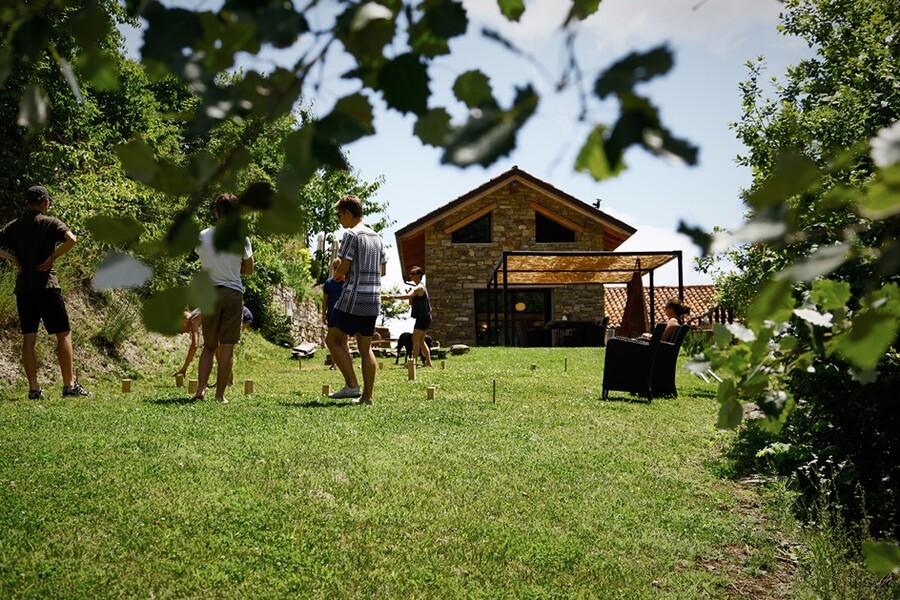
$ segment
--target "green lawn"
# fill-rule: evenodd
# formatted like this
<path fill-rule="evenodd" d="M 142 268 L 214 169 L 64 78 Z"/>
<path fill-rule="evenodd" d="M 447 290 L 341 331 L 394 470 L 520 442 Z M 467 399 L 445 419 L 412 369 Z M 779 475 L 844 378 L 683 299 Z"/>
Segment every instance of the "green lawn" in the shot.
<path fill-rule="evenodd" d="M 469 355 L 447 358 L 447 369 L 421 369 L 415 383 L 390 358 L 378 376 L 374 407 L 358 406 L 321 397 L 322 384 L 341 387 L 340 375 L 323 367 L 323 351 L 300 369 L 284 349 L 269 346 L 253 334 L 242 345 L 231 403 L 193 402 L 165 376 L 138 379 L 131 394 L 119 393 L 119 382 L 94 383 L 94 398 L 63 401 L 54 385 L 45 401 L 3 400 L 0 407 L 0 597 L 473 597 L 721 598 L 732 594 L 735 577 L 752 578 L 769 567 L 775 543 L 759 524 L 742 517 L 740 489 L 714 475 L 719 435 L 714 429 L 717 408 L 712 387 L 682 371 L 679 398 L 652 402 L 600 401 L 602 349 L 474 349 Z M 242 379 L 255 379 L 256 394 L 244 397 Z M 173 355 L 159 371 L 168 376 L 182 357 Z M 426 400 L 426 387 L 436 386 L 436 399 Z M 24 397 L 24 387 L 4 393 Z"/>

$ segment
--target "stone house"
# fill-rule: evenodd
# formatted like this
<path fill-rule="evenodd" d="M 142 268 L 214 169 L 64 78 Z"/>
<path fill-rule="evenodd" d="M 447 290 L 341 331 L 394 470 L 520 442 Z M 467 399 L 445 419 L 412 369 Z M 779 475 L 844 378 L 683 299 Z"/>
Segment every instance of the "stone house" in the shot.
<path fill-rule="evenodd" d="M 429 333 L 444 345 L 459 343 L 474 345 L 486 342 L 489 309 L 488 280 L 502 250 L 577 251 L 614 251 L 637 230 L 633 227 L 574 197 L 514 166 L 507 171 L 398 230 L 396 236 L 402 272 L 406 275 L 411 267 L 418 265 L 424 269 L 435 318 Z M 545 287 L 513 289 L 513 304 L 517 307 L 516 319 L 526 320 L 531 327 L 541 327 L 549 321 L 563 316 L 575 320 L 596 320 L 604 316 L 604 293 L 602 285 L 550 285 Z"/>

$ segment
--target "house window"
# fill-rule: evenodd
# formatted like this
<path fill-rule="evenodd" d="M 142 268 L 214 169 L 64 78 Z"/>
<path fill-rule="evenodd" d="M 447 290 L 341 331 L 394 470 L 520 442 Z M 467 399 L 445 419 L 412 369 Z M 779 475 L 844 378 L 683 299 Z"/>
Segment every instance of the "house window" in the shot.
<path fill-rule="evenodd" d="M 488 213 L 481 217 L 452 232 L 452 243 L 456 244 L 477 243 L 489 243 L 492 241 L 491 228 L 491 213 Z"/>
<path fill-rule="evenodd" d="M 537 243 L 570 242 L 575 242 L 575 233 L 574 231 L 539 213 L 535 212 L 536 235 L 535 239 Z"/>

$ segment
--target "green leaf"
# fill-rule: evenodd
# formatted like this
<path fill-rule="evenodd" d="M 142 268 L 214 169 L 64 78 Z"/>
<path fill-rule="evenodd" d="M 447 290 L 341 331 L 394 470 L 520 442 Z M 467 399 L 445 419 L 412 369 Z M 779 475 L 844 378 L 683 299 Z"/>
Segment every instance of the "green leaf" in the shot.
<path fill-rule="evenodd" d="M 795 305 L 792 295 L 792 284 L 787 278 L 776 278 L 765 284 L 753 302 L 747 314 L 747 322 L 753 327 L 762 325 L 767 320 L 777 323 L 788 321 L 792 316 Z"/>
<path fill-rule="evenodd" d="M 492 108 L 496 108 L 497 104 L 493 97 L 492 91 L 489 78 L 482 72 L 478 70 L 469 70 L 459 76 L 452 87 L 456 98 L 465 103 L 468 107 L 473 109 L 488 106 Z"/>
<path fill-rule="evenodd" d="M 874 369 L 896 338 L 900 324 L 900 320 L 894 315 L 872 309 L 868 309 L 853 317 L 850 330 L 837 337 L 837 348 L 841 355 L 858 369 L 869 370 Z"/>
<path fill-rule="evenodd" d="M 526 89 L 519 89 L 513 106 L 509 111 L 500 112 L 487 110 L 470 116 L 468 121 L 463 126 L 454 129 L 448 142 L 441 162 L 463 166 L 478 164 L 488 166 L 499 157 L 507 154 L 515 148 L 516 133 L 535 112 L 538 102 L 538 97 L 529 85 Z"/>
<path fill-rule="evenodd" d="M 339 99 L 331 113 L 316 124 L 316 134 L 321 138 L 338 145 L 343 145 L 351 143 L 364 136 L 372 135 L 375 131 L 373 125 L 373 109 L 368 99 L 361 94 L 356 93 Z"/>
<path fill-rule="evenodd" d="M 713 340 L 715 345 L 721 348 L 725 348 L 729 346 L 733 339 L 733 335 L 725 325 L 721 323 L 713 323 Z"/>
<path fill-rule="evenodd" d="M 786 335 L 779 340 L 779 349 L 783 352 L 790 352 L 798 348 L 799 342 L 797 338 L 792 336 Z"/>
<path fill-rule="evenodd" d="M 157 175 L 160 169 L 151 150 L 142 139 L 138 137 L 131 140 L 125 144 L 121 144 L 116 148 L 116 152 L 122 164 L 123 168 L 129 176 L 141 182 L 149 184 Z"/>
<path fill-rule="evenodd" d="M 50 32 L 50 25 L 45 17 L 36 14 L 23 22 L 16 31 L 12 41 L 14 56 L 21 57 L 27 62 L 35 64 L 46 48 Z M 4 31 L 4 38 L 7 32 Z"/>
<path fill-rule="evenodd" d="M 240 205 L 245 206 L 252 210 L 265 210 L 271 207 L 274 195 L 274 191 L 269 183 L 265 182 L 252 182 L 247 188 L 240 198 Z"/>
<path fill-rule="evenodd" d="M 130 215 L 118 216 L 94 215 L 85 222 L 86 226 L 96 240 L 114 245 L 125 244 L 136 241 L 144 230 L 144 226 Z"/>
<path fill-rule="evenodd" d="M 762 185 L 750 193 L 746 201 L 752 208 L 759 209 L 784 201 L 811 188 L 814 184 L 820 182 L 821 174 L 817 166 L 812 160 L 796 152 L 785 152 L 776 157 L 775 164 L 771 175 L 764 181 Z"/>
<path fill-rule="evenodd" d="M 523 0 L 497 0 L 501 12 L 506 19 L 514 22 L 518 22 L 525 10 L 525 5 Z"/>
<path fill-rule="evenodd" d="M 109 16 L 97 3 L 89 2 L 71 18 L 68 24 L 70 30 L 82 48 L 86 50 L 96 46 L 97 42 L 105 38 L 111 27 Z"/>
<path fill-rule="evenodd" d="M 575 170 L 579 172 L 588 172 L 597 182 L 615 176 L 625 170 L 626 165 L 619 159 L 615 166 L 611 165 L 606 153 L 605 144 L 605 137 L 609 130 L 606 126 L 600 125 L 592 130 L 582 147 L 576 159 Z"/>
<path fill-rule="evenodd" d="M 14 61 L 11 44 L 7 42 L 0 45 L 0 86 L 1 88 L 12 72 Z"/>
<path fill-rule="evenodd" d="M 119 79 L 118 68 L 115 57 L 105 50 L 99 49 L 93 49 L 83 52 L 76 60 L 76 65 L 80 73 L 89 80 L 97 90 L 110 91 L 118 89 L 119 85 Z"/>
<path fill-rule="evenodd" d="M 679 222 L 677 232 L 686 235 L 692 239 L 693 243 L 701 249 L 702 256 L 706 256 L 708 254 L 713 241 L 713 236 L 704 229 L 702 228 L 689 225 L 684 221 L 683 220 Z"/>
<path fill-rule="evenodd" d="M 152 275 L 152 270 L 142 262 L 130 256 L 112 250 L 104 258 L 98 266 L 97 270 L 92 280 L 92 287 L 97 290 L 120 289 L 134 288 L 144 284 Z"/>
<path fill-rule="evenodd" d="M 832 322 L 833 316 L 830 312 L 824 314 L 812 309 L 794 309 L 794 314 L 801 319 L 817 327 L 831 328 L 833 323 Z"/>
<path fill-rule="evenodd" d="M 583 20 L 595 13 L 598 9 L 601 0 L 574 0 L 571 10 L 564 23 L 567 25 L 576 19 L 579 20 Z"/>
<path fill-rule="evenodd" d="M 167 335 L 174 335 L 179 333 L 182 327 L 184 310 L 187 305 L 187 287 L 175 287 L 157 292 L 144 302 L 142 313 L 143 321 L 147 329 Z"/>
<path fill-rule="evenodd" d="M 309 25 L 304 15 L 298 12 L 289 3 L 269 3 L 258 16 L 256 30 L 259 35 L 259 43 L 270 43 L 277 48 L 287 48 L 293 45 L 298 39 L 300 35 L 309 31 Z"/>
<path fill-rule="evenodd" d="M 173 223 L 169 228 L 166 236 L 165 243 L 168 253 L 172 256 L 177 256 L 187 254 L 195 249 L 199 242 L 199 236 L 200 230 L 191 213 L 182 212 L 175 219 Z"/>
<path fill-rule="evenodd" d="M 805 259 L 795 262 L 784 271 L 784 275 L 794 281 L 800 282 L 813 280 L 830 274 L 847 261 L 850 247 L 842 243 L 836 243 L 831 245 L 817 248 Z"/>
<path fill-rule="evenodd" d="M 692 166 L 697 164 L 699 149 L 688 141 L 674 137 L 667 129 L 653 130 L 647 129 L 644 133 L 642 145 L 653 154 L 676 163 L 685 163 Z"/>
<path fill-rule="evenodd" d="M 674 63 L 672 53 L 665 44 L 644 53 L 632 53 L 615 63 L 600 75 L 596 81 L 594 90 L 599 99 L 603 99 L 610 95 L 617 95 L 630 94 L 637 83 L 647 81 L 670 70 Z"/>
<path fill-rule="evenodd" d="M 245 239 L 248 235 L 247 225 L 240 215 L 234 213 L 228 215 L 217 222 L 213 237 L 213 244 L 215 249 L 220 252 L 225 252 L 242 255 L 245 247 Z"/>
<path fill-rule="evenodd" d="M 737 389 L 733 380 L 729 379 L 725 379 L 719 383 L 717 391 L 717 399 L 720 403 L 720 407 L 717 424 L 718 429 L 733 429 L 740 425 L 743 417 L 743 408 L 741 404 L 737 399 Z"/>
<path fill-rule="evenodd" d="M 344 45 L 346 49 L 362 63 L 371 62 L 381 57 L 381 53 L 384 46 L 393 40 L 395 27 L 394 15 L 390 9 L 375 2 L 367 2 L 359 5 L 352 5 L 338 18 L 337 25 L 338 37 Z"/>
<path fill-rule="evenodd" d="M 890 541 L 864 541 L 861 545 L 867 568 L 873 573 L 880 577 L 885 577 L 892 574 L 896 575 L 900 574 L 900 548 L 896 542 Z"/>
<path fill-rule="evenodd" d="M 860 203 L 860 210 L 863 215 L 871 219 L 885 219 L 900 213 L 900 175 L 900 165 L 895 165 L 882 169 L 878 173 L 879 179 L 868 189 L 866 194 Z"/>
<path fill-rule="evenodd" d="M 47 123 L 49 98 L 43 88 L 39 84 L 29 83 L 21 97 L 17 124 L 23 127 L 26 127 L 33 131 L 42 129 Z"/>
<path fill-rule="evenodd" d="M 378 87 L 382 92 L 385 100 L 390 107 L 403 113 L 411 112 L 420 115 L 426 113 L 429 94 L 429 78 L 426 66 L 419 57 L 410 53 L 399 56 L 393 60 L 389 61 L 380 71 L 378 77 Z"/>
<path fill-rule="evenodd" d="M 201 269 L 194 272 L 189 285 L 186 290 L 186 299 L 188 307 L 193 307 L 200 308 L 202 314 L 213 314 L 215 307 L 217 296 L 216 289 L 213 281 L 205 270 Z"/>
<path fill-rule="evenodd" d="M 451 120 L 450 116 L 444 108 L 436 108 L 428 111 L 418 119 L 414 128 L 415 135 L 425 144 L 437 147 L 441 147 L 446 141 L 451 130 Z"/>
<path fill-rule="evenodd" d="M 261 214 L 257 222 L 260 234 L 275 235 L 292 235 L 302 232 L 303 216 L 295 201 L 288 197 L 280 191 L 275 195 L 273 207 Z"/>
<path fill-rule="evenodd" d="M 462 3 L 455 0 L 427 0 L 424 4 L 426 13 L 424 19 L 431 31 L 439 38 L 448 39 L 462 35 L 467 31 L 468 19 Z"/>
<path fill-rule="evenodd" d="M 828 279 L 813 280 L 810 296 L 812 301 L 825 310 L 831 311 L 839 309 L 844 307 L 851 297 L 851 292 L 850 283 L 843 281 L 836 281 Z"/>

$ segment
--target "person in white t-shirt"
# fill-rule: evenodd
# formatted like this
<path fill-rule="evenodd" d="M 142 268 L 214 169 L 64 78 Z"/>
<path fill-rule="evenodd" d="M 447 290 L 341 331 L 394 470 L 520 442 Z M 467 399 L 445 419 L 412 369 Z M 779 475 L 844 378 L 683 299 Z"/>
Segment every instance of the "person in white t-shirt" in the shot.
<path fill-rule="evenodd" d="M 254 266 L 252 247 L 249 238 L 244 238 L 242 252 L 216 249 L 214 241 L 216 226 L 203 230 L 199 236 L 199 244 L 196 249 L 202 266 L 216 286 L 217 294 L 216 306 L 211 314 L 202 314 L 203 349 L 199 360 L 198 388 L 194 398 L 199 400 L 204 398 L 214 358 L 218 352 L 218 368 L 216 384 L 216 401 L 227 402 L 224 395 L 232 369 L 235 344 L 239 341 L 242 329 L 243 289 L 241 276 L 251 274 Z M 237 211 L 238 198 L 232 194 L 220 194 L 215 198 L 214 209 L 218 224 L 224 219 Z"/>

